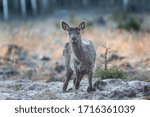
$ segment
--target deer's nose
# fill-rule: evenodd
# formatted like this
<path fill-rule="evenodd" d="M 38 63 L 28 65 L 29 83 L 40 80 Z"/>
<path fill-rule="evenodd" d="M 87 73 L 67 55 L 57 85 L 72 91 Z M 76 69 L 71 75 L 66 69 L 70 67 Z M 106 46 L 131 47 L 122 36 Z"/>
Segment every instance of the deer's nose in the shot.
<path fill-rule="evenodd" d="M 72 37 L 72 39 L 74 42 L 77 38 L 76 37 Z"/>

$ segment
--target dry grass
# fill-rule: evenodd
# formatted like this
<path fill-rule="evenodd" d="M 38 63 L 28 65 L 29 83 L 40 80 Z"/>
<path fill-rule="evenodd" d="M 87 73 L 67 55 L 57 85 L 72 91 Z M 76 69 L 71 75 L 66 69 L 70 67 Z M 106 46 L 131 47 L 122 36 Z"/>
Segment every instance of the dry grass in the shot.
<path fill-rule="evenodd" d="M 44 21 L 39 20 L 33 21 L 32 20 L 28 21 L 19 21 L 19 24 L 15 21 L 7 22 L 1 22 L 0 25 L 1 25 L 0 30 L 0 47 L 3 47 L 3 45 L 8 44 L 16 44 L 25 48 L 28 52 L 29 56 L 36 55 L 43 55 L 51 57 L 52 61 L 57 61 L 62 60 L 62 53 L 64 44 L 68 41 L 68 34 L 56 26 L 56 23 L 57 25 L 59 21 L 54 21 L 49 19 L 45 19 Z M 95 27 L 88 28 L 84 31 L 82 33 L 82 37 L 88 39 L 92 40 L 96 48 L 97 53 L 97 57 L 104 53 L 105 49 L 101 46 L 106 43 L 110 47 L 112 51 L 116 52 L 121 56 L 125 56 L 130 63 L 133 62 L 143 60 L 149 57 L 150 47 L 150 33 L 148 32 L 129 32 L 122 30 L 113 29 L 96 27 L 94 26 Z M 1 49 L 0 54 L 1 57 L 5 52 L 5 50 Z M 42 78 L 44 77 L 39 75 L 37 76 L 33 76 L 36 77 Z M 149 75 L 149 72 L 147 77 L 147 74 L 145 79 L 148 79 Z M 49 75 L 43 76 L 49 78 Z M 140 75 L 138 76 L 142 76 L 144 75 Z M 130 76 L 133 77 L 135 76 Z"/>
<path fill-rule="evenodd" d="M 50 25 L 50 21 L 48 20 L 44 22 L 37 21 L 34 23 L 31 21 L 24 22 L 19 25 L 13 25 L 14 22 L 11 22 L 8 26 L 7 23 L 3 23 L 3 24 L 0 30 L 0 35 L 1 33 L 0 40 L 0 47 L 6 44 L 11 43 L 19 45 L 24 47 L 29 53 L 29 55 L 38 54 L 42 54 L 50 56 L 55 60 L 59 60 L 62 56 L 62 52 L 64 43 L 68 41 L 68 34 L 60 29 L 54 28 L 56 22 Z M 133 32 L 131 33 L 126 31 L 120 30 L 103 29 L 95 27 L 88 29 L 83 32 L 82 37 L 87 39 L 91 39 L 94 43 L 97 51 L 97 55 L 100 55 L 104 50 L 102 46 L 106 41 L 109 47 L 110 46 L 112 51 L 116 51 L 121 55 L 133 58 L 140 57 L 146 57 L 148 54 L 150 50 L 150 40 L 149 42 L 150 37 L 150 33 L 142 32 L 137 33 Z M 1 54 L 3 53 L 2 51 Z"/>

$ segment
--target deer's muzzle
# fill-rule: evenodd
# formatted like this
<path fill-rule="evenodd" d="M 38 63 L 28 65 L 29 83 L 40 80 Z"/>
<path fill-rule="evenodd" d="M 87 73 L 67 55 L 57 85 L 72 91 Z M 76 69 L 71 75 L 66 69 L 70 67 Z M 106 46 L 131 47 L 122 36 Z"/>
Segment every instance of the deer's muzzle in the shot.
<path fill-rule="evenodd" d="M 73 43 L 77 43 L 77 38 L 76 37 L 72 37 L 71 42 Z"/>

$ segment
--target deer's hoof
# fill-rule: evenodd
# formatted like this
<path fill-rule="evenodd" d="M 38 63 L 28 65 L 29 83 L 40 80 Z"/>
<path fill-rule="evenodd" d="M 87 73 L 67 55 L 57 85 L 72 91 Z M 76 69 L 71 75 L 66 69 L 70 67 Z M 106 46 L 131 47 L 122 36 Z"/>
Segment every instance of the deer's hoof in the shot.
<path fill-rule="evenodd" d="M 88 87 L 87 90 L 88 94 L 89 93 L 96 91 L 96 89 L 92 87 Z"/>
<path fill-rule="evenodd" d="M 74 78 L 73 83 L 75 87 L 76 78 Z"/>
<path fill-rule="evenodd" d="M 63 90 L 63 93 L 66 93 L 66 90 Z"/>
<path fill-rule="evenodd" d="M 63 87 L 63 91 L 65 94 L 66 90 L 66 87 Z"/>

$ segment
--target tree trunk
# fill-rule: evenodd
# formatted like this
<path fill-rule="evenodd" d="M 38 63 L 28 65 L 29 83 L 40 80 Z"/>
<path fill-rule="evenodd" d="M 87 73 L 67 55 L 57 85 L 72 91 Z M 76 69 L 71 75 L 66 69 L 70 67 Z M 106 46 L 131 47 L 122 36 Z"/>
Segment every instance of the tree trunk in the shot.
<path fill-rule="evenodd" d="M 3 15 L 5 20 L 7 20 L 9 17 L 8 4 L 8 0 L 4 0 L 2 1 L 3 7 Z"/>
<path fill-rule="evenodd" d="M 47 12 L 48 8 L 49 3 L 48 5 L 49 1 L 49 0 L 41 0 L 41 9 L 42 13 L 43 13 Z"/>
<path fill-rule="evenodd" d="M 13 3 L 13 10 L 15 11 L 12 11 L 16 14 L 17 13 L 18 15 L 19 11 L 19 7 L 20 7 L 19 1 L 21 0 L 14 0 Z"/>
<path fill-rule="evenodd" d="M 128 7 L 129 0 L 123 0 L 123 10 L 126 11 Z"/>
<path fill-rule="evenodd" d="M 88 0 L 83 0 L 82 2 L 84 3 L 82 4 L 86 6 L 88 4 Z"/>
<path fill-rule="evenodd" d="M 31 0 L 31 4 L 32 10 L 34 15 L 37 15 L 37 0 Z"/>
<path fill-rule="evenodd" d="M 27 15 L 26 4 L 26 0 L 20 0 L 21 6 L 21 12 L 23 17 L 25 17 Z"/>

